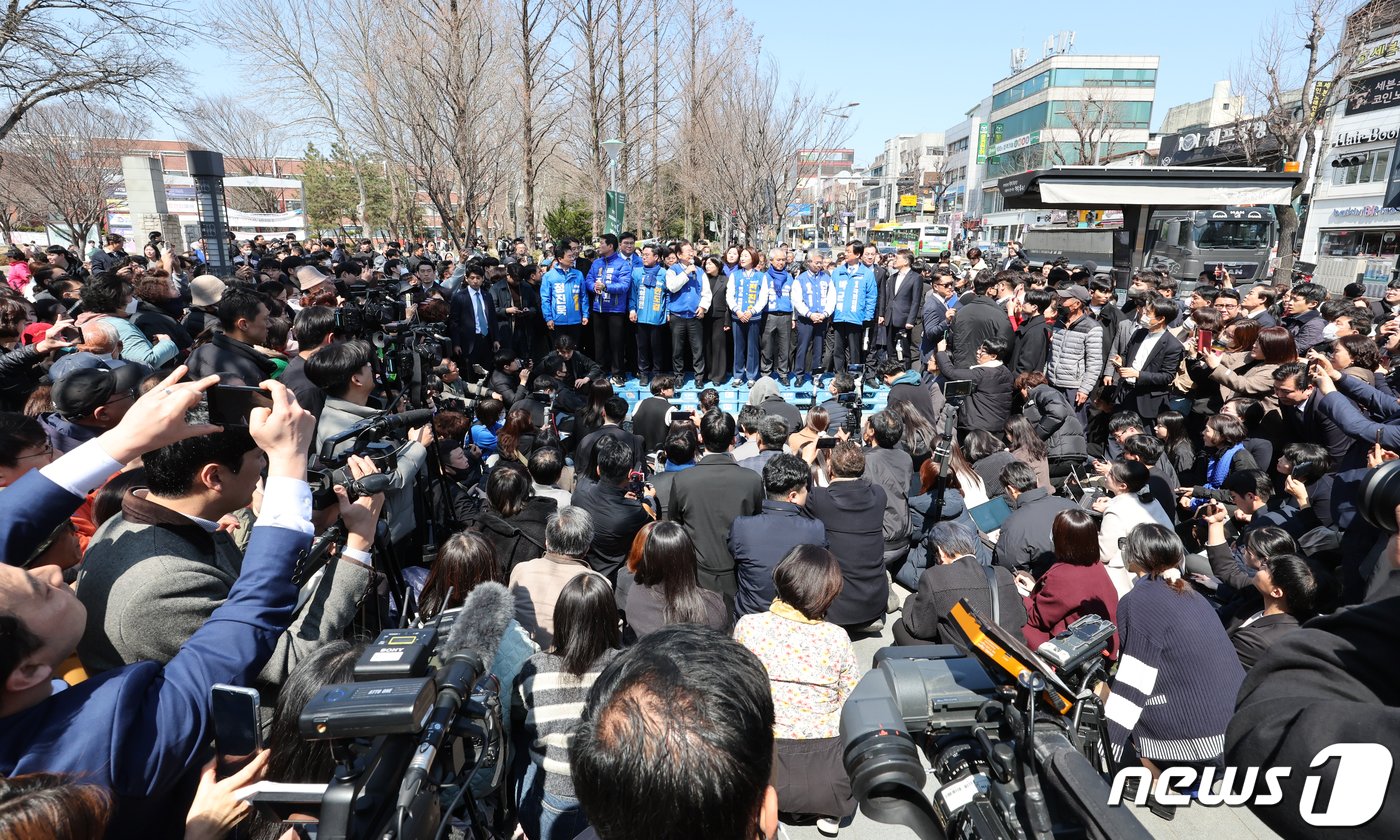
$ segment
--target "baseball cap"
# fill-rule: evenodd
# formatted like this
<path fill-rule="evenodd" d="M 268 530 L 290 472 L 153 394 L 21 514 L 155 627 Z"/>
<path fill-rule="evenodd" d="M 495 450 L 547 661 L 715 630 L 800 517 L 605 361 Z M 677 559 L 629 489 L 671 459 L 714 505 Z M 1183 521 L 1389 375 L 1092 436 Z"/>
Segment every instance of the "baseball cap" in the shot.
<path fill-rule="evenodd" d="M 52 364 L 48 373 L 50 380 L 57 383 L 72 373 L 79 370 L 104 368 L 114 370 L 127 364 L 123 359 L 107 359 L 87 351 L 81 351 L 64 355 Z"/>
<path fill-rule="evenodd" d="M 137 386 L 149 371 L 143 365 L 128 364 L 113 369 L 106 366 L 85 368 L 71 372 L 53 385 L 51 396 L 58 413 L 65 418 L 72 419 L 90 414 L 99 407 L 109 403 L 124 393 L 130 393 L 135 399 Z"/>
<path fill-rule="evenodd" d="M 300 291 L 307 292 L 322 284 L 334 282 L 334 278 L 324 273 L 314 266 L 308 265 L 302 265 L 294 271 Z"/>
<path fill-rule="evenodd" d="M 1084 286 L 1076 284 L 1067 287 L 1056 292 L 1056 296 L 1060 298 L 1075 298 L 1085 303 L 1090 302 L 1091 298 L 1090 294 Z"/>
<path fill-rule="evenodd" d="M 1096 262 L 1092 260 L 1085 260 L 1080 263 L 1080 268 L 1091 275 L 1098 273 L 1098 266 Z"/>
<path fill-rule="evenodd" d="M 40 322 L 31 324 L 24 329 L 21 334 L 21 346 L 27 346 L 36 344 L 45 338 L 45 333 L 54 325 L 51 323 L 46 323 Z"/>
<path fill-rule="evenodd" d="M 220 302 L 226 287 L 225 282 L 213 275 L 202 275 L 191 280 L 189 285 L 192 305 L 198 307 L 211 306 Z"/>

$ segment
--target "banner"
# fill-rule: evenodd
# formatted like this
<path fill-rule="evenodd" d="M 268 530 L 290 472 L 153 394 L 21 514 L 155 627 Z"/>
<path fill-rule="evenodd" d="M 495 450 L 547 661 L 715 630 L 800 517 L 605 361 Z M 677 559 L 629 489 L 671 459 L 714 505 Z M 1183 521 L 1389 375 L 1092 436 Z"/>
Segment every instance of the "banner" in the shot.
<path fill-rule="evenodd" d="M 1390 170 L 1383 204 L 1384 208 L 1400 209 L 1400 156 L 1400 141 L 1398 141 L 1390 159 Z"/>
<path fill-rule="evenodd" d="M 918 198 L 916 195 L 908 194 L 900 195 L 899 204 L 900 207 L 914 207 L 918 206 Z"/>
<path fill-rule="evenodd" d="M 626 203 L 626 194 L 621 192 L 609 190 L 606 194 L 606 207 L 604 232 L 620 235 L 623 231 Z"/>
<path fill-rule="evenodd" d="M 984 164 L 986 161 L 987 147 L 988 143 L 989 127 L 987 123 L 979 123 L 976 159 L 976 164 Z"/>

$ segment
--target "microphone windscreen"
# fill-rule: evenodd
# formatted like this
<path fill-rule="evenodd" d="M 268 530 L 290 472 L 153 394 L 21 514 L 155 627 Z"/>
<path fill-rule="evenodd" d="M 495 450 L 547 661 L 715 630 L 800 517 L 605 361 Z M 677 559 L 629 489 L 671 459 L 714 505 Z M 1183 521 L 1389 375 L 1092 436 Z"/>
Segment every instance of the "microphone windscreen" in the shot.
<path fill-rule="evenodd" d="M 394 478 L 394 474 L 378 473 L 374 473 L 365 476 L 359 480 L 360 487 L 364 495 L 371 495 L 383 492 L 389 488 Z"/>
<path fill-rule="evenodd" d="M 514 613 L 514 601 L 508 589 L 500 583 L 487 582 L 478 585 L 469 593 L 449 634 L 443 650 L 444 659 L 464 649 L 477 655 L 485 667 L 489 667 L 495 656 L 501 640 Z"/>
<path fill-rule="evenodd" d="M 430 421 L 433 413 L 431 409 L 416 409 L 389 416 L 387 421 L 391 427 L 397 429 L 406 429 L 418 427 Z"/>

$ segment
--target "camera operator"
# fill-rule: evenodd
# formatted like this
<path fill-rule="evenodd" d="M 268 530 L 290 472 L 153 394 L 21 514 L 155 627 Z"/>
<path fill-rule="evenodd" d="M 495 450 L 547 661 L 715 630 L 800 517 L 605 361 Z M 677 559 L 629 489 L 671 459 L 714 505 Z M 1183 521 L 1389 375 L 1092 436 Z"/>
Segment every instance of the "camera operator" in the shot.
<path fill-rule="evenodd" d="M 961 436 L 975 429 L 1000 431 L 1004 428 L 1011 412 L 1014 377 L 1010 369 L 1003 363 L 1010 345 L 1005 339 L 994 336 L 982 341 L 975 351 L 973 364 L 966 368 L 956 366 L 949 353 L 941 349 L 935 352 L 929 371 L 941 374 L 946 380 L 969 380 L 973 382 L 973 392 L 964 401 L 958 412 L 957 427 Z"/>
<path fill-rule="evenodd" d="M 937 548 L 938 562 L 925 569 L 919 580 L 918 590 L 905 601 L 901 617 L 892 627 L 896 645 L 953 644 L 966 652 L 962 637 L 953 625 L 949 612 L 964 597 L 984 616 L 999 615 L 998 624 L 1015 638 L 1022 639 L 1022 628 L 1026 620 L 1025 606 L 1010 571 L 1004 568 L 981 565 L 976 556 L 978 535 L 959 522 L 945 521 L 932 526 L 926 544 Z"/>
<path fill-rule="evenodd" d="M 856 384 L 854 379 L 848 372 L 838 372 L 834 376 L 829 386 L 831 397 L 820 405 L 827 411 L 828 419 L 828 429 L 840 429 L 845 425 L 849 411 L 848 406 L 855 401 L 854 395 Z"/>
<path fill-rule="evenodd" d="M 505 406 L 512 406 L 530 393 L 526 385 L 532 369 L 527 365 L 509 349 L 502 349 L 495 353 L 491 372 L 486 381 L 486 389 L 497 394 Z"/>
<path fill-rule="evenodd" d="M 78 647 L 79 658 L 90 676 L 144 660 L 167 663 L 230 594 L 244 559 L 230 535 L 218 526 L 220 519 L 250 505 L 267 458 L 247 429 L 229 428 L 223 431 L 173 443 L 143 456 L 146 490 L 127 490 L 120 512 L 105 522 L 88 547 L 96 561 L 84 567 L 78 581 L 79 600 L 88 612 L 87 628 Z M 340 637 L 373 579 L 370 555 L 348 549 L 331 573 L 321 578 L 287 633 L 282 635 L 260 681 L 278 685 L 296 661 L 326 639 Z M 377 471 L 366 458 L 352 461 L 353 477 Z"/>
<path fill-rule="evenodd" d="M 53 566 L 26 570 L 9 565 L 0 567 L 0 697 L 0 772 L 7 776 L 38 771 L 76 774 L 113 792 L 119 806 L 108 833 L 112 836 L 172 836 L 180 833 L 186 808 L 177 789 L 197 772 L 209 736 L 210 688 L 215 683 L 246 685 L 263 666 L 292 615 L 297 593 L 290 581 L 293 564 L 311 540 L 310 495 L 305 479 L 312 420 L 277 382 L 266 382 L 274 405 L 253 410 L 249 430 L 269 459 L 265 500 L 238 579 L 224 602 L 165 667 L 148 661 L 114 670 L 54 693 L 51 680 L 60 664 L 73 652 L 84 630 L 85 610 Z M 9 564 L 28 555 L 40 539 L 78 507 L 83 494 L 135 457 L 183 439 L 218 431 L 217 427 L 187 424 L 184 417 L 216 379 L 182 382 L 183 366 L 141 398 L 124 422 L 74 453 L 22 478 L 0 497 L 0 556 Z M 373 499 L 345 504 L 340 509 L 351 534 L 349 545 L 366 550 L 374 528 Z"/>
<path fill-rule="evenodd" d="M 316 451 L 320 451 L 325 440 L 366 418 L 381 414 L 367 405 L 374 390 L 373 350 L 367 342 L 357 340 L 330 344 L 306 360 L 306 374 L 310 381 L 325 390 L 328 398 L 316 428 Z M 391 542 L 398 545 L 412 535 L 416 526 L 414 511 L 414 483 L 426 461 L 427 447 L 434 439 L 430 424 L 409 431 L 408 442 L 397 451 L 397 464 L 387 496 L 386 515 Z M 337 455 L 354 444 L 348 439 L 339 445 Z"/>

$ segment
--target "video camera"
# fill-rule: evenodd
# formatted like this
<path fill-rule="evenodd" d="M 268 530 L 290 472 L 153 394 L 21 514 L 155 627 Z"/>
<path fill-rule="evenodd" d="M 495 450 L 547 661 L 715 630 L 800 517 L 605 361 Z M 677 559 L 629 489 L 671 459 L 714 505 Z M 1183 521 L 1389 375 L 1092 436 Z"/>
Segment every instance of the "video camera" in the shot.
<path fill-rule="evenodd" d="M 325 439 L 317 456 L 308 468 L 307 480 L 312 490 L 313 508 L 322 509 L 335 503 L 333 487 L 339 483 L 362 496 L 385 489 L 363 489 L 372 476 L 356 483 L 349 470 L 348 463 L 350 456 L 366 457 L 373 461 L 382 474 L 391 477 L 397 468 L 397 453 L 403 443 L 386 439 L 400 437 L 410 429 L 431 421 L 432 411 L 424 409 L 395 414 L 383 413 L 364 419 Z M 344 446 L 345 441 L 351 441 L 350 445 Z"/>
<path fill-rule="evenodd" d="M 319 810 L 316 836 L 322 840 L 356 840 L 360 838 L 432 838 L 461 803 L 477 837 L 485 832 L 483 813 L 471 791 L 471 779 L 482 767 L 491 767 L 487 796 L 500 790 L 508 771 L 498 688 L 488 669 L 513 614 L 513 599 L 500 583 L 484 583 L 473 589 L 460 609 L 442 613 L 434 624 L 383 631 L 354 665 L 353 682 L 324 686 L 314 693 L 299 716 L 299 730 L 307 741 L 328 741 L 337 766 L 325 789 L 272 791 L 252 798 L 255 805 L 303 812 Z M 453 796 L 444 808 L 444 791 Z"/>
<path fill-rule="evenodd" d="M 1097 616 L 1086 616 L 1040 647 L 1041 656 L 994 623 L 985 621 L 964 598 L 949 613 L 974 656 L 967 656 L 951 645 L 887 648 L 876 654 L 876 668 L 863 678 L 842 709 L 840 725 L 845 766 L 864 814 L 880 822 L 908 825 L 922 838 L 1102 837 L 1147 839 L 1150 835 L 1127 810 L 1107 807 L 1109 786 L 1089 756 L 1098 757 L 1103 734 L 1101 707 L 1091 688 L 1106 673 L 1103 654 L 1116 628 Z M 919 752 L 928 758 L 938 785 L 931 798 L 924 794 L 926 776 Z"/>

